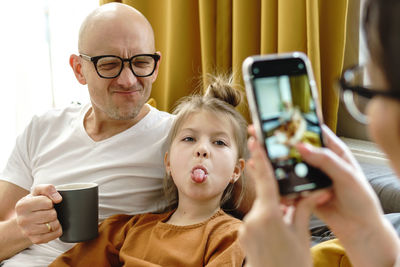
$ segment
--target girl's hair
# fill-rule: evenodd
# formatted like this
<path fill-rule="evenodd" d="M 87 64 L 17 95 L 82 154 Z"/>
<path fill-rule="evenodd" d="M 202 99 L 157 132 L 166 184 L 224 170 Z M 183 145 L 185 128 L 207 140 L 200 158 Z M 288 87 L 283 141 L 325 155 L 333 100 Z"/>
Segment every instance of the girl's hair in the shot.
<path fill-rule="evenodd" d="M 204 95 L 197 94 L 185 97 L 180 100 L 173 112 L 176 116 L 168 137 L 168 154 L 170 149 L 171 145 L 182 125 L 191 114 L 204 110 L 212 112 L 217 116 L 224 117 L 230 121 L 233 128 L 233 134 L 238 150 L 238 159 L 242 158 L 247 159 L 247 122 L 239 112 L 234 108 L 240 104 L 242 97 L 242 93 L 234 88 L 232 82 L 232 77 L 220 76 L 215 76 L 209 75 L 210 82 Z M 167 173 L 164 180 L 164 191 L 168 201 L 168 205 L 167 209 L 171 210 L 177 207 L 178 203 L 178 192 L 171 175 Z M 235 185 L 240 181 L 241 183 L 239 196 L 231 206 L 237 208 L 241 201 L 245 187 L 245 181 L 243 173 L 235 184 L 229 183 L 222 196 L 221 201 L 221 206 L 228 202 L 234 201 L 232 194 Z"/>
<path fill-rule="evenodd" d="M 379 64 L 382 69 L 389 86 L 389 90 L 400 90 L 400 76 L 398 72 L 400 68 L 400 0 L 368 0 L 366 4 L 364 12 L 363 25 L 367 43 L 370 53 L 372 59 Z"/>

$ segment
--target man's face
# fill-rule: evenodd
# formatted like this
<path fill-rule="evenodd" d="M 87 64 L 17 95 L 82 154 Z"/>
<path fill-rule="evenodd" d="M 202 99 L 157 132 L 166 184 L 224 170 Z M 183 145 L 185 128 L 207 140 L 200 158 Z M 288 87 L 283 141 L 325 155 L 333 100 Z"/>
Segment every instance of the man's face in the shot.
<path fill-rule="evenodd" d="M 82 65 L 82 71 L 87 82 L 91 101 L 95 113 L 106 119 L 126 120 L 133 119 L 137 116 L 150 96 L 152 84 L 156 80 L 158 69 L 158 63 L 154 73 L 148 77 L 136 77 L 132 72 L 127 62 L 118 77 L 110 79 L 101 78 L 97 73 L 93 63 L 80 58 Z M 155 52 L 153 34 L 149 28 L 139 20 L 123 18 L 114 19 L 112 26 L 108 23 L 96 22 L 91 29 L 88 30 L 83 51 L 79 51 L 90 56 L 113 55 L 123 58 L 129 58 L 138 54 L 152 54 Z"/>

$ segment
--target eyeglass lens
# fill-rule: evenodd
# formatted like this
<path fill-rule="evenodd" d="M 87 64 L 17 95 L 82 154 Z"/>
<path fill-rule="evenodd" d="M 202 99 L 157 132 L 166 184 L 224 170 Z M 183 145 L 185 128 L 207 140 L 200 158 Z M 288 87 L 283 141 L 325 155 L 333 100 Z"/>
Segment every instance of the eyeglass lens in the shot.
<path fill-rule="evenodd" d="M 367 119 L 366 116 L 366 108 L 368 103 L 370 99 L 354 92 L 349 90 L 344 90 L 342 97 L 345 103 L 347 108 L 351 115 L 360 121 L 365 123 Z M 346 83 L 349 87 L 360 86 L 367 88 L 371 88 L 370 80 L 369 79 L 368 74 L 365 67 L 361 67 L 344 72 L 344 78 Z"/>
<path fill-rule="evenodd" d="M 119 73 L 123 67 L 123 62 L 120 58 L 116 57 L 108 56 L 110 57 L 104 57 L 99 59 L 96 66 L 98 71 L 101 76 L 106 77 L 114 77 L 119 74 Z M 149 56 L 136 56 L 131 61 L 131 66 L 136 76 L 145 76 L 150 75 L 153 71 L 155 67 L 155 61 L 153 57 Z"/>

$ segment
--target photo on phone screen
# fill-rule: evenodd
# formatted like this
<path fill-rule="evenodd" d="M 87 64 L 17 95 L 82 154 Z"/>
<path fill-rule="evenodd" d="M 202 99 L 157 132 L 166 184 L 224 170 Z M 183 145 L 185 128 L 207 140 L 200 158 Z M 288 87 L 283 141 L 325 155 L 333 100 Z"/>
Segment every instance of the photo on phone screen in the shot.
<path fill-rule="evenodd" d="M 278 181 L 281 194 L 287 195 L 329 186 L 332 181 L 321 171 L 304 162 L 295 147 L 299 143 L 307 143 L 319 147 L 323 146 L 322 135 L 315 97 L 310 84 L 309 70 L 303 58 L 288 56 L 287 58 L 263 59 L 259 58 L 253 62 L 249 68 L 251 93 L 248 97 L 249 101 L 254 101 L 253 106 L 257 116 L 253 116 L 253 122 L 260 124 L 255 128 L 261 131 L 261 135 L 268 156 L 274 169 L 275 176 Z M 258 121 L 254 121 L 256 117 Z"/>

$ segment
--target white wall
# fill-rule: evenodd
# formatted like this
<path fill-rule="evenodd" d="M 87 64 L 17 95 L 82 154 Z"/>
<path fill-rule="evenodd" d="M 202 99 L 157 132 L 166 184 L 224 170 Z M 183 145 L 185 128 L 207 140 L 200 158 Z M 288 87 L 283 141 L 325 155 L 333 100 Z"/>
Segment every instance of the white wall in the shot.
<path fill-rule="evenodd" d="M 70 53 L 77 53 L 77 43 L 79 26 L 85 16 L 98 5 L 98 0 L 35 0 L 21 0 L 19 1 L 3 1 L 0 11 L 0 33 L 1 37 L 0 48 L 1 53 L 0 70 L 0 120 L 2 124 L 0 138 L 0 171 L 4 168 L 9 155 L 14 147 L 16 136 L 21 133 L 34 114 L 39 114 L 51 108 L 64 106 L 73 101 L 88 102 L 87 89 L 76 81 L 68 62 Z"/>

